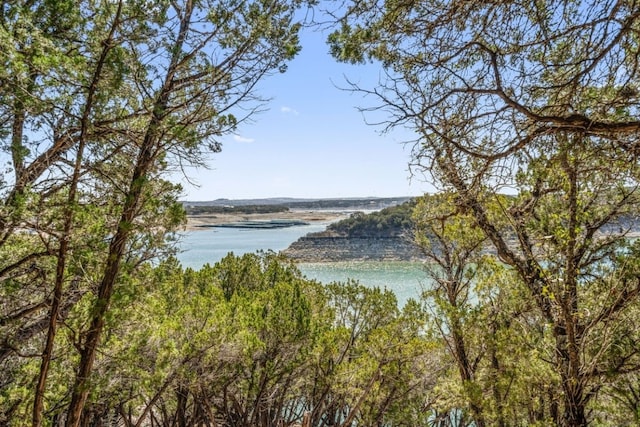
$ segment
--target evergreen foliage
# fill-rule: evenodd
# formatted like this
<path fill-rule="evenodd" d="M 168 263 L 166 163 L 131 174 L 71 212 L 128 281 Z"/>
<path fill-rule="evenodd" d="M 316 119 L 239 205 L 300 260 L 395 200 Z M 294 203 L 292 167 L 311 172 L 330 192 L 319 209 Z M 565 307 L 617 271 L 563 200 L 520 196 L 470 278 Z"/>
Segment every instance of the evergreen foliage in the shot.
<path fill-rule="evenodd" d="M 368 213 L 358 212 L 351 214 L 350 217 L 331 224 L 327 228 L 327 230 L 342 236 L 371 238 L 380 237 L 394 237 L 401 236 L 409 232 L 413 229 L 412 214 L 415 201 L 409 201 L 399 205 Z"/>
<path fill-rule="evenodd" d="M 441 425 L 543 425 L 574 426 L 631 424 L 637 420 L 637 409 L 620 404 L 620 385 L 639 373 L 638 330 L 631 319 L 640 305 L 640 285 L 637 274 L 637 245 L 628 233 L 637 226 L 638 194 L 640 190 L 638 97 L 640 17 L 636 1 L 545 1 L 455 2 L 425 0 L 420 2 L 374 1 L 348 1 L 339 12 L 339 27 L 328 38 L 335 59 L 351 63 L 378 62 L 385 71 L 376 87 L 351 86 L 375 103 L 363 108 L 388 130 L 395 127 L 414 130 L 412 168 L 429 177 L 442 193 L 418 204 L 416 238 L 426 257 L 438 266 L 430 274 L 435 285 L 426 294 L 456 372 L 446 383 L 453 401 L 448 408 L 459 408 L 455 421 L 443 417 Z M 528 391 L 519 387 L 519 378 L 534 378 Z M 517 308 L 510 302 L 515 294 L 529 304 Z M 636 403 L 635 389 L 628 389 L 623 400 Z M 487 265 L 497 277 L 482 282 Z M 500 193 L 508 191 L 516 196 L 507 199 Z M 508 347 L 518 341 L 520 348 Z"/>
<path fill-rule="evenodd" d="M 104 344 L 94 366 L 96 370 L 83 419 L 92 425 L 118 420 L 129 425 L 144 425 L 153 422 L 160 425 L 187 425 L 210 424 L 244 426 L 273 426 L 306 421 L 312 425 L 333 425 L 346 422 L 362 424 L 394 424 L 396 419 L 416 425 L 429 415 L 421 411 L 422 392 L 435 381 L 434 367 L 438 346 L 422 333 L 422 318 L 415 302 L 403 311 L 399 310 L 392 293 L 350 282 L 324 286 L 304 278 L 291 263 L 272 253 L 237 256 L 230 254 L 217 264 L 198 270 L 182 269 L 175 259 L 169 259 L 157 266 L 145 265 L 127 287 L 121 288 L 112 302 Z M 74 354 L 61 349 L 72 344 L 64 339 L 50 374 L 55 385 L 47 393 L 47 420 L 50 425 L 63 418 L 73 372 Z M 6 422 L 19 426 L 29 416 L 31 392 L 19 381 L 3 385 L 0 405 L 13 411 L 4 414 Z M 69 327 L 83 320 L 83 311 L 92 307 L 88 301 L 68 317 Z M 38 368 L 35 359 L 30 369 Z"/>
<path fill-rule="evenodd" d="M 98 356 L 112 336 L 118 302 L 132 299 L 143 268 L 153 260 L 163 259 L 172 252 L 172 234 L 185 220 L 184 208 L 176 201 L 182 189 L 166 180 L 170 172 L 187 164 L 200 165 L 207 153 L 220 151 L 220 139 L 262 108 L 265 101 L 255 94 L 255 86 L 263 77 L 282 71 L 299 50 L 298 33 L 302 24 L 296 17 L 297 11 L 311 3 L 296 0 L 267 2 L 189 0 L 137 2 L 117 0 L 71 2 L 46 0 L 5 2 L 0 9 L 0 69 L 0 137 L 6 166 L 0 178 L 0 346 L 3 382 L 0 394 L 14 389 L 0 407 L 0 423 L 63 424 L 69 427 L 85 426 L 99 409 L 86 407 L 94 399 Z M 65 391 L 64 399 L 51 398 L 53 392 Z"/>
<path fill-rule="evenodd" d="M 424 294 L 400 308 L 392 292 L 351 281 L 322 285 L 306 278 L 288 261 L 273 253 L 233 255 L 197 271 L 182 268 L 172 255 L 172 235 L 185 220 L 179 187 L 165 180 L 171 168 L 200 163 L 205 152 L 220 150 L 220 139 L 261 108 L 264 101 L 255 95 L 256 84 L 271 73 L 281 72 L 300 49 L 298 11 L 314 2 L 210 0 L 152 1 L 35 1 L 4 2 L 0 11 L 0 149 L 8 167 L 0 175 L 0 424 L 12 426 L 198 425 L 253 426 L 538 426 L 637 425 L 640 421 L 640 241 L 631 237 L 640 203 L 639 5 L 635 1 L 477 2 L 439 1 L 349 1 L 341 3 L 339 25 L 329 38 L 331 53 L 342 62 L 379 61 L 386 75 L 375 89 L 355 87 L 381 102 L 371 110 L 387 112 L 388 127 L 405 126 L 415 131 L 413 167 L 429 175 L 442 192 L 368 215 L 360 213 L 331 226 L 330 232 L 356 237 L 398 236 L 410 229 L 427 262 Z"/>

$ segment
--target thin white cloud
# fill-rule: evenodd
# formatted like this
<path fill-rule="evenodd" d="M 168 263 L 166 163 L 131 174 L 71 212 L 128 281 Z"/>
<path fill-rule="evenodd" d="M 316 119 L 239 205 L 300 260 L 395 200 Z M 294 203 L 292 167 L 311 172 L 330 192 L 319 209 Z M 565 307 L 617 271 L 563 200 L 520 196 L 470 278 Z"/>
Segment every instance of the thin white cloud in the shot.
<path fill-rule="evenodd" d="M 250 143 L 254 142 L 254 139 L 245 137 L 235 134 L 234 133 L 233 138 L 236 142 L 245 143 Z"/>
<path fill-rule="evenodd" d="M 281 112 L 287 114 L 299 115 L 299 112 L 296 110 L 290 107 L 284 106 L 283 105 L 280 109 Z"/>

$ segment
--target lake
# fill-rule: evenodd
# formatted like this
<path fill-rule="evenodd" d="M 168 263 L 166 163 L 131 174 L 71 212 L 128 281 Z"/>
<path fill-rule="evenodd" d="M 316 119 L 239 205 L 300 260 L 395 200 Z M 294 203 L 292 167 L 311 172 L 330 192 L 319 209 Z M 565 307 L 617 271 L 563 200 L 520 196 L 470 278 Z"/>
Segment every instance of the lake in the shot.
<path fill-rule="evenodd" d="M 179 246 L 181 250 L 178 257 L 184 267 L 199 269 L 206 263 L 213 264 L 231 252 L 237 255 L 255 252 L 259 250 L 269 250 L 279 251 L 285 249 L 296 240 L 308 233 L 321 231 L 326 228 L 327 223 L 312 223 L 314 224 L 277 229 L 253 229 L 213 228 L 183 233 Z M 336 281 L 345 281 L 350 278 L 357 280 L 364 285 L 390 289 L 395 293 L 401 306 L 408 299 L 418 297 L 427 280 L 423 265 L 419 263 L 405 262 L 368 262 L 304 263 L 297 265 L 306 277 L 325 283 Z"/>

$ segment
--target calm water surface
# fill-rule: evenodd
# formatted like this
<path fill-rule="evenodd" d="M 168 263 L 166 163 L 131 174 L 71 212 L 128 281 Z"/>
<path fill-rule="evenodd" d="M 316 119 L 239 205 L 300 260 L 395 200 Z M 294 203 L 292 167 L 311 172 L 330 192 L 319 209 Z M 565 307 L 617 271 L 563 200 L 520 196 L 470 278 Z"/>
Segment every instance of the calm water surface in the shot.
<path fill-rule="evenodd" d="M 377 262 L 371 261 L 353 262 L 311 263 L 300 263 L 299 267 L 303 274 L 309 278 L 315 279 L 323 283 L 337 281 L 346 282 L 348 278 L 355 279 L 364 285 L 388 289 L 394 292 L 401 306 L 410 298 L 418 298 L 427 281 L 424 267 L 421 263 L 392 261 L 383 261 Z"/>
<path fill-rule="evenodd" d="M 327 223 L 313 223 L 315 224 L 277 229 L 256 230 L 225 228 L 213 228 L 183 233 L 180 244 L 181 252 L 177 255 L 183 266 L 198 269 L 207 263 L 212 264 L 220 260 L 230 252 L 239 255 L 255 252 L 259 250 L 269 250 L 279 251 L 285 249 L 297 239 L 311 232 L 323 231 L 326 227 Z M 396 295 L 401 306 L 407 299 L 418 297 L 426 282 L 426 275 L 422 264 L 407 262 L 336 262 L 332 263 L 300 263 L 299 267 L 303 274 L 309 278 L 325 283 L 354 279 L 367 286 L 375 286 L 392 290 Z"/>
<path fill-rule="evenodd" d="M 239 255 L 255 252 L 259 250 L 270 250 L 279 251 L 285 249 L 292 243 L 308 233 L 321 231 L 325 229 L 327 224 L 323 223 L 314 223 L 314 224 L 276 229 L 246 229 L 224 228 L 209 228 L 196 231 L 184 232 L 179 246 L 182 251 L 178 256 L 183 266 L 198 269 L 207 263 L 212 264 L 219 261 L 230 252 Z"/>

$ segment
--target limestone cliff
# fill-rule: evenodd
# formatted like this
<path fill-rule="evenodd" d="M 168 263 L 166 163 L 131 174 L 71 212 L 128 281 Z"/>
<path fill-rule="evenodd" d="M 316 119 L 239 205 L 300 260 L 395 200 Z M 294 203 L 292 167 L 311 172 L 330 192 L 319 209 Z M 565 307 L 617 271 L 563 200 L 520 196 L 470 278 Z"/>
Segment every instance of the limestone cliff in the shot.
<path fill-rule="evenodd" d="M 407 261 L 420 259 L 419 249 L 411 243 L 409 239 L 402 236 L 378 237 L 363 237 L 333 236 L 320 233 L 315 233 L 302 237 L 282 252 L 295 261 L 304 262 L 362 261 L 375 261 L 396 260 Z"/>
<path fill-rule="evenodd" d="M 350 261 L 357 260 L 400 260 L 405 261 L 421 259 L 418 248 L 411 241 L 410 232 L 412 228 L 411 215 L 414 203 L 410 201 L 400 205 L 387 208 L 368 214 L 357 212 L 353 214 L 348 218 L 332 224 L 323 232 L 310 234 L 301 238 L 282 252 L 296 261 L 309 262 Z"/>

